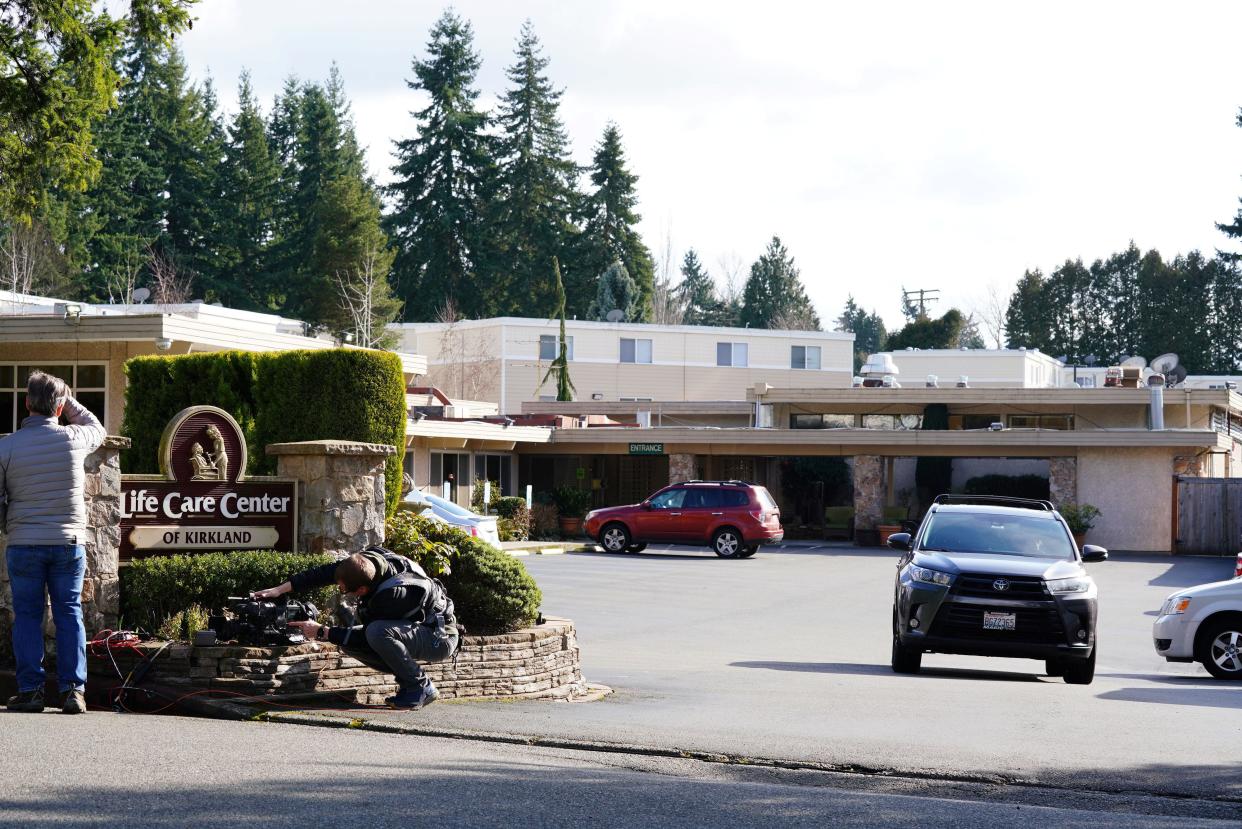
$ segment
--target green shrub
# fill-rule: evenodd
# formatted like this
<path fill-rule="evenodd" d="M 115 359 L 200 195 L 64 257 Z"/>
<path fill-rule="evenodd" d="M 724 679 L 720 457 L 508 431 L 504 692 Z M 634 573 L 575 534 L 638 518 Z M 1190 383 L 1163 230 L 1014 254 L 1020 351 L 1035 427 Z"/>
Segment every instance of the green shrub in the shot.
<path fill-rule="evenodd" d="M 1096 520 L 1102 514 L 1101 510 L 1092 504 L 1084 503 L 1080 504 L 1070 503 L 1065 503 L 1058 506 L 1058 510 L 1067 523 L 1071 532 L 1075 534 L 1084 534 L 1093 528 Z"/>
<path fill-rule="evenodd" d="M 1015 475 L 989 474 L 970 478 L 966 482 L 963 489 L 964 494 L 973 495 L 987 495 L 1045 500 L 1049 499 L 1049 481 L 1047 477 L 1034 474 Z"/>
<path fill-rule="evenodd" d="M 174 414 L 192 405 L 214 405 L 230 413 L 239 424 L 248 446 L 248 474 L 274 474 L 277 460 L 265 454 L 267 444 L 322 439 L 348 440 L 396 446 L 398 453 L 386 460 L 385 477 L 388 514 L 395 512 L 400 496 L 406 418 L 404 381 L 400 359 L 393 353 L 353 349 L 335 349 L 318 351 L 250 352 L 233 351 L 190 355 L 135 357 L 126 362 L 126 407 L 121 431 L 133 444 L 122 455 L 122 469 L 129 473 L 158 473 L 158 448 L 163 430 Z"/>
<path fill-rule="evenodd" d="M 238 552 L 150 557 L 133 561 L 121 574 L 122 612 L 129 626 L 154 632 L 179 614 L 184 614 L 196 606 L 212 610 L 223 609 L 229 597 L 247 595 L 250 591 L 279 585 L 295 573 L 332 561 L 332 557 L 325 554 L 297 554 L 267 551 L 238 551 Z M 331 585 L 302 596 L 324 610 L 333 600 L 337 589 Z"/>
<path fill-rule="evenodd" d="M 209 628 L 209 611 L 198 605 L 193 605 L 186 609 L 175 613 L 166 619 L 157 629 L 156 634 L 160 639 L 167 640 L 190 641 L 198 631 Z"/>
<path fill-rule="evenodd" d="M 501 496 L 503 497 L 494 498 L 491 505 L 496 514 L 502 517 L 509 518 L 514 518 L 522 512 L 527 510 L 524 498 L 513 496 Z"/>
<path fill-rule="evenodd" d="M 500 541 L 528 541 L 530 536 L 530 513 L 526 508 L 523 499 L 515 499 L 523 502 L 518 505 L 518 510 L 509 517 L 502 515 L 497 519 L 498 533 Z"/>
<path fill-rule="evenodd" d="M 451 571 L 451 563 L 455 550 L 449 540 L 433 539 L 426 525 L 438 523 L 420 516 L 416 511 L 400 509 L 387 523 L 384 547 L 415 561 L 432 577 L 442 577 Z"/>
<path fill-rule="evenodd" d="M 485 513 L 488 507 L 495 503 L 501 492 L 498 482 L 494 481 L 487 481 L 482 478 L 476 478 L 473 482 L 471 496 L 471 508 L 475 511 L 481 514 Z M 490 483 L 491 504 L 484 504 L 484 487 L 486 483 Z"/>
<path fill-rule="evenodd" d="M 536 618 L 542 598 L 539 588 L 521 563 L 510 555 L 455 528 L 420 516 L 402 512 L 389 521 L 385 545 L 397 552 L 402 549 L 421 550 L 423 541 L 452 547 L 451 571 L 441 577 L 455 605 L 459 620 L 471 634 L 508 632 L 530 625 Z"/>
<path fill-rule="evenodd" d="M 593 496 L 591 491 L 573 486 L 562 486 L 555 490 L 554 495 L 560 515 L 568 518 L 575 517 L 583 517 L 588 510 Z"/>

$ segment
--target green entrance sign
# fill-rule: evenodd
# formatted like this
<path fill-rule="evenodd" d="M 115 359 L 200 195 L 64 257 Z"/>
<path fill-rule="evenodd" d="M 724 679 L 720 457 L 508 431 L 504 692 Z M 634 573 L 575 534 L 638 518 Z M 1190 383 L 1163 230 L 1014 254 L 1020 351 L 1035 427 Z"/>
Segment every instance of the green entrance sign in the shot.
<path fill-rule="evenodd" d="M 665 454 L 664 443 L 629 443 L 629 454 L 634 455 L 661 455 Z"/>

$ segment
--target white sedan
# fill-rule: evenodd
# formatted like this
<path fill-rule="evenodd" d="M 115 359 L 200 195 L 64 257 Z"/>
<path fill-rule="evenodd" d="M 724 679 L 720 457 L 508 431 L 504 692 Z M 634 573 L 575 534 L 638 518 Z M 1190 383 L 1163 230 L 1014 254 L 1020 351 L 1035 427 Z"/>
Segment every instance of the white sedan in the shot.
<path fill-rule="evenodd" d="M 456 527 L 485 542 L 498 547 L 500 543 L 496 517 L 480 515 L 443 498 L 414 490 L 404 497 L 404 505 L 432 518 Z"/>
<path fill-rule="evenodd" d="M 1242 680 L 1242 577 L 1230 580 L 1211 583 L 1179 590 L 1167 598 L 1153 626 L 1154 645 L 1158 653 L 1172 663 L 1199 661 L 1214 678 Z"/>

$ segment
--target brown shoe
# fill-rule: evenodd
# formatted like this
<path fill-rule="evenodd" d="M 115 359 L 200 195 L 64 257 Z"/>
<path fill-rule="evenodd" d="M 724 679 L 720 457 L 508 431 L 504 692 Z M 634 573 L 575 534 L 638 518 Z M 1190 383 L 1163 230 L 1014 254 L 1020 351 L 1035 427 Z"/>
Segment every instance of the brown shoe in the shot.
<path fill-rule="evenodd" d="M 84 694 L 81 690 L 74 689 L 64 693 L 62 697 L 62 713 L 67 714 L 81 714 L 87 712 L 87 707 Z"/>

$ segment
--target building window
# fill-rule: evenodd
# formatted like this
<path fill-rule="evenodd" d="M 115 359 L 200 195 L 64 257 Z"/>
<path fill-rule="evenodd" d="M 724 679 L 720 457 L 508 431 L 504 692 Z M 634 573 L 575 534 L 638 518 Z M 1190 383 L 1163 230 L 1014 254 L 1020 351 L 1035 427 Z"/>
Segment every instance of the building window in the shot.
<path fill-rule="evenodd" d="M 653 398 L 649 397 L 619 397 L 619 402 L 653 402 Z"/>
<path fill-rule="evenodd" d="M 1010 415 L 1008 425 L 1012 428 L 1032 428 L 1056 430 L 1074 430 L 1073 415 L 1064 414 L 1062 415 Z"/>
<path fill-rule="evenodd" d="M 557 359 L 559 350 L 559 337 L 556 335 L 540 335 L 539 342 L 539 360 L 550 362 Z M 574 356 L 574 336 L 566 336 L 566 351 L 568 360 L 573 362 Z"/>
<path fill-rule="evenodd" d="M 999 414 L 967 414 L 963 415 L 949 415 L 949 430 L 985 430 L 990 428 L 992 423 L 1002 422 Z"/>
<path fill-rule="evenodd" d="M 791 414 L 790 429 L 824 429 L 855 428 L 855 416 L 848 414 Z"/>
<path fill-rule="evenodd" d="M 510 455 L 482 454 L 475 454 L 474 459 L 475 466 L 474 473 L 474 481 L 486 480 L 493 482 L 499 488 L 498 492 L 494 487 L 492 496 L 514 496 L 511 471 L 512 467 L 512 460 Z"/>
<path fill-rule="evenodd" d="M 736 367 L 748 367 L 748 343 L 717 342 L 717 366 Z"/>
<path fill-rule="evenodd" d="M 652 339 L 642 339 L 620 338 L 620 363 L 633 363 L 648 364 L 652 363 Z"/>
<path fill-rule="evenodd" d="M 107 406 L 106 385 L 107 363 L 81 363 L 77 364 L 35 365 L 0 364 L 0 434 L 10 433 L 16 430 L 27 415 L 25 404 L 27 380 L 33 371 L 40 370 L 58 377 L 67 382 L 74 397 L 106 426 L 106 414 Z"/>
<path fill-rule="evenodd" d="M 816 370 L 821 369 L 820 346 L 791 346 L 791 369 Z"/>

